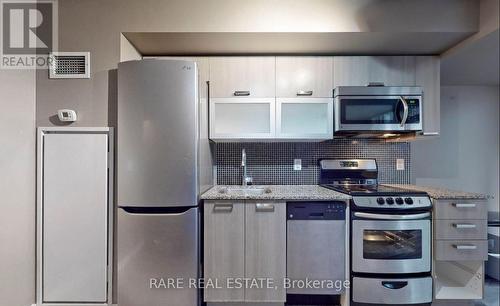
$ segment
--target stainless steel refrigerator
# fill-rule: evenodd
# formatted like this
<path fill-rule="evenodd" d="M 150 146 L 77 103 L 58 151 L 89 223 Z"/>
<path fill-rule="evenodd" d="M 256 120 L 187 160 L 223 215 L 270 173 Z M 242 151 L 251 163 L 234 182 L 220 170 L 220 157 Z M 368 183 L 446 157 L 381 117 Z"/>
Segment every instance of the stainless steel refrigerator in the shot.
<path fill-rule="evenodd" d="M 117 297 L 119 306 L 159 306 L 198 305 L 198 290 L 189 287 L 189 280 L 199 277 L 199 232 L 200 216 L 198 207 L 199 191 L 199 103 L 197 65 L 191 61 L 148 59 L 119 63 L 118 69 L 117 175 L 117 202 L 118 206 L 117 235 Z M 169 279 L 184 280 L 184 284 L 172 289 Z"/>

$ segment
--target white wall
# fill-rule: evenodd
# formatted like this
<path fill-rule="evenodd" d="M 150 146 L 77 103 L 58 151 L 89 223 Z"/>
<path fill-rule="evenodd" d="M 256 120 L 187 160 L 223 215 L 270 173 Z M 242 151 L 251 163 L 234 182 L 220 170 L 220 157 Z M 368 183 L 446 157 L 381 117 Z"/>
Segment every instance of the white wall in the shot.
<path fill-rule="evenodd" d="M 34 71 L 12 71 L 0 70 L 0 225 L 0 306 L 27 306 L 35 301 L 35 165 L 35 76 Z"/>
<path fill-rule="evenodd" d="M 441 134 L 439 138 L 412 142 L 412 179 L 417 185 L 442 187 L 473 192 L 478 192 L 491 195 L 496 197 L 489 201 L 490 210 L 499 211 L 499 86 L 442 86 L 441 91 Z"/>

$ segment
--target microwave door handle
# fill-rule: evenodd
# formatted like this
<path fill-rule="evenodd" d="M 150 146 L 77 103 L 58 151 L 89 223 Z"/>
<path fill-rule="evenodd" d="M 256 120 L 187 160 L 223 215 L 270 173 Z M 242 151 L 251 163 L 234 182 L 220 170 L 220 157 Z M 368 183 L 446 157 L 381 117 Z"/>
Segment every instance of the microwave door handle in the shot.
<path fill-rule="evenodd" d="M 408 116 L 409 111 L 408 106 L 408 104 L 406 100 L 403 96 L 400 96 L 399 98 L 403 105 L 403 116 L 401 121 L 400 124 L 401 128 L 402 126 L 403 128 L 406 123 Z"/>

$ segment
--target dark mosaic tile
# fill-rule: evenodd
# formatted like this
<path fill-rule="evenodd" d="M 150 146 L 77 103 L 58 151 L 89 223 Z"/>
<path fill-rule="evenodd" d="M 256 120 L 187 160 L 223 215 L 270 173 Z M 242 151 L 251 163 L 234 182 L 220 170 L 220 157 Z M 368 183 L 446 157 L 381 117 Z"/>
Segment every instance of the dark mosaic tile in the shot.
<path fill-rule="evenodd" d="M 248 174 L 254 178 L 254 184 L 281 184 L 285 185 L 300 184 L 317 184 L 319 180 L 319 171 L 318 160 L 324 158 L 336 159 L 341 158 L 376 158 L 379 169 L 379 182 L 384 183 L 397 183 L 406 184 L 410 183 L 411 172 L 410 149 L 410 142 L 386 142 L 378 140 L 368 139 L 351 140 L 347 139 L 336 139 L 330 141 L 318 143 L 314 142 L 296 143 L 289 142 L 269 143 L 216 143 L 217 184 L 221 185 L 230 184 L 240 184 L 242 175 L 241 158 L 241 150 L 245 148 L 247 155 Z M 405 159 L 405 170 L 401 171 L 396 170 L 396 161 L 399 157 Z M 302 171 L 293 171 L 293 161 L 297 158 L 302 159 Z"/>

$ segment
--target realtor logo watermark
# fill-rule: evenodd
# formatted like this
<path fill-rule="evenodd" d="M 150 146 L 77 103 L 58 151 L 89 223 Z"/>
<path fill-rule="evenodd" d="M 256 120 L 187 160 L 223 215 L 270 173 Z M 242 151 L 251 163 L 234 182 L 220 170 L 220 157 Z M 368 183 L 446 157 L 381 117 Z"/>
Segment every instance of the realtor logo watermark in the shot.
<path fill-rule="evenodd" d="M 57 51 L 58 25 L 58 18 L 57 0 L 0 0 L 1 32 L 1 40 L 0 53 L 1 57 L 0 68 L 5 69 L 46 69 L 50 64 L 50 52 Z"/>

